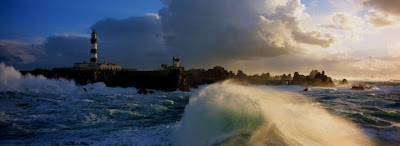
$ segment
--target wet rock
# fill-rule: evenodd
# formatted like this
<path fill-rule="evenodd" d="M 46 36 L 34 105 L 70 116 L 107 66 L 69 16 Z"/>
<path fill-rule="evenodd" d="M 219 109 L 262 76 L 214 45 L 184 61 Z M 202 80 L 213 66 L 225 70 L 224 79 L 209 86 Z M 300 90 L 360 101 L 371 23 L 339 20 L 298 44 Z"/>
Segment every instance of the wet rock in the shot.
<path fill-rule="evenodd" d="M 154 94 L 155 93 L 152 89 L 151 91 L 150 89 L 149 94 Z"/>
<path fill-rule="evenodd" d="M 351 89 L 354 90 L 368 90 L 373 88 L 368 85 L 360 83 L 356 84 L 353 84 Z"/>
<path fill-rule="evenodd" d="M 350 83 L 345 79 L 344 79 L 338 83 L 341 85 L 346 85 Z"/>
<path fill-rule="evenodd" d="M 148 94 L 148 91 L 147 90 L 142 88 L 143 89 L 140 89 L 136 92 L 139 94 Z"/>
<path fill-rule="evenodd" d="M 30 104 L 26 103 L 23 103 L 21 104 L 16 105 L 19 107 L 27 107 L 32 106 Z"/>

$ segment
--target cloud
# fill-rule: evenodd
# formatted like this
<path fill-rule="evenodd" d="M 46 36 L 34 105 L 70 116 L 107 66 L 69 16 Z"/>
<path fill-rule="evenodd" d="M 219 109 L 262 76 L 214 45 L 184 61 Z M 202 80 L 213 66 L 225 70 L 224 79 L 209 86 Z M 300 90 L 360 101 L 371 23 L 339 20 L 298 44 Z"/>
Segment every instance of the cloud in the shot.
<path fill-rule="evenodd" d="M 144 70 L 156 69 L 160 64 L 169 63 L 174 51 L 174 49 L 165 45 L 161 22 L 158 14 L 149 13 L 139 17 L 132 17 L 125 19 L 105 19 L 97 22 L 91 27 L 95 28 L 98 35 L 98 61 L 103 62 L 111 62 L 118 63 L 125 67 L 137 68 Z M 0 40 L 0 60 L 21 69 L 20 63 L 28 64 L 21 68 L 32 69 L 39 67 L 45 67 L 49 68 L 60 67 L 70 67 L 77 62 L 89 62 L 90 54 L 90 36 L 79 34 L 56 34 L 46 38 L 44 42 L 37 47 L 38 49 L 32 48 L 30 44 L 11 40 Z"/>
<path fill-rule="evenodd" d="M 367 7 L 373 7 L 368 12 L 366 16 L 368 20 L 373 26 L 377 27 L 381 27 L 397 25 L 399 23 L 400 13 L 400 1 L 396 0 L 362 0 L 362 4 Z"/>
<path fill-rule="evenodd" d="M 388 54 L 392 57 L 400 57 L 400 43 L 396 43 L 396 44 L 391 45 L 387 48 L 388 52 Z"/>
<path fill-rule="evenodd" d="M 89 40 L 88 36 L 79 35 L 75 34 L 57 34 L 59 35 L 50 36 L 46 38 L 42 44 L 31 44 L 14 40 L 0 40 L 0 54 L 1 62 L 17 67 L 20 69 L 33 69 L 39 67 L 49 67 L 47 68 L 59 67 L 72 66 L 74 62 L 85 61 L 89 61 L 89 59 L 83 60 L 85 58 L 89 58 L 90 52 L 90 47 Z"/>
<path fill-rule="evenodd" d="M 40 47 L 40 46 L 33 45 L 18 41 L 14 40 L 0 40 L 0 62 L 4 62 L 8 64 L 28 64 L 33 62 L 36 61 L 36 55 L 41 55 L 39 54 L 43 53 Z"/>
<path fill-rule="evenodd" d="M 365 24 L 363 19 L 359 17 L 348 13 L 342 12 L 336 12 L 329 16 L 329 17 L 331 20 L 332 24 L 322 25 L 320 26 L 326 28 L 331 28 L 343 30 L 349 31 L 357 29 L 361 27 Z"/>
<path fill-rule="evenodd" d="M 364 6 L 368 6 L 373 7 L 381 11 L 395 15 L 400 15 L 400 1 L 398 0 L 363 0 L 363 2 L 362 2 Z"/>
<path fill-rule="evenodd" d="M 317 45 L 324 48 L 329 48 L 332 44 L 336 42 L 336 37 L 335 39 L 334 35 L 327 33 L 329 34 L 324 34 L 318 31 L 305 32 L 299 31 L 294 31 L 293 34 L 295 40 L 302 43 L 305 43 L 313 45 Z"/>
<path fill-rule="evenodd" d="M 376 9 L 370 9 L 366 15 L 366 16 L 368 20 L 373 26 L 378 27 L 392 26 L 398 24 L 399 21 L 398 20 L 400 17 L 393 15 L 390 14 L 384 11 L 383 11 Z"/>
<path fill-rule="evenodd" d="M 62 34 L 60 35 L 56 35 L 48 37 L 46 42 L 43 44 L 45 52 L 45 56 L 41 58 L 38 62 L 45 65 L 47 67 L 59 67 L 72 66 L 76 62 L 85 61 L 89 61 L 90 50 L 89 36 L 73 34 Z"/>
<path fill-rule="evenodd" d="M 328 0 L 329 4 L 333 7 L 335 11 L 344 12 L 346 12 L 352 14 L 356 14 L 362 11 L 363 10 L 363 6 L 364 5 L 360 4 L 360 0 Z"/>
<path fill-rule="evenodd" d="M 345 53 L 326 53 L 328 49 L 321 49 L 330 47 L 337 41 L 336 35 L 315 30 L 305 30 L 301 23 L 302 16 L 309 15 L 304 12 L 305 6 L 298 0 L 275 1 L 271 0 L 255 0 L 251 1 L 233 0 L 205 0 L 201 1 L 189 0 L 165 0 L 166 7 L 160 10 L 158 14 L 149 13 L 143 16 L 124 19 L 105 19 L 97 22 L 92 26 L 98 32 L 98 53 L 99 61 L 119 63 L 125 67 L 131 67 L 146 70 L 156 69 L 162 63 L 169 63 L 172 56 L 180 57 L 183 65 L 187 68 L 211 67 L 221 65 L 231 70 L 241 69 L 253 73 L 259 72 L 292 73 L 296 71 L 307 73 L 313 69 L 325 70 L 329 75 L 340 76 L 353 76 L 368 77 L 372 74 L 378 74 L 380 69 L 393 73 L 399 70 L 399 65 L 393 62 L 377 58 L 370 59 L 353 57 Z M 66 34 L 64 35 L 56 35 L 48 37 L 42 46 L 43 54 L 35 56 L 35 63 L 45 66 L 54 67 L 72 66 L 74 62 L 88 61 L 90 54 L 90 43 L 88 35 Z M 331 15 L 332 28 L 353 31 L 357 31 L 364 25 L 361 18 L 347 13 L 338 12 Z"/>
<path fill-rule="evenodd" d="M 107 19 L 96 22 L 92 27 L 96 29 L 98 36 L 98 56 L 100 61 L 115 62 L 127 67 L 132 67 L 142 69 L 154 69 L 163 63 L 169 63 L 174 54 L 174 49 L 165 45 L 164 34 L 160 18 L 157 14 L 146 14 L 145 16 L 137 17 L 133 17 L 126 19 L 116 20 L 118 19 Z"/>
<path fill-rule="evenodd" d="M 243 60 L 257 58 L 273 57 L 288 54 L 304 52 L 304 45 L 312 45 L 326 48 L 335 43 L 335 39 L 333 35 L 316 31 L 305 31 L 298 20 L 305 14 L 305 6 L 298 0 L 277 1 L 267 0 L 244 1 L 240 0 L 221 0 L 217 1 L 211 0 L 205 0 L 201 1 L 193 0 L 171 0 L 165 9 L 161 10 L 159 14 L 163 23 L 164 29 L 167 37 L 165 37 L 168 46 L 175 47 L 185 61 L 192 66 L 199 66 L 212 62 Z"/>
<path fill-rule="evenodd" d="M 287 54 L 294 54 L 307 52 L 309 46 L 315 46 L 326 49 L 336 42 L 336 38 L 332 35 L 315 30 L 307 31 L 301 26 L 300 19 L 308 14 L 304 12 L 305 6 L 298 0 L 287 0 L 283 1 L 265 0 L 246 1 L 238 0 L 205 0 L 201 1 L 193 0 L 164 0 L 165 8 L 161 9 L 158 14 L 149 13 L 139 17 L 132 17 L 125 19 L 107 19 L 101 20 L 92 25 L 98 35 L 98 58 L 100 62 L 115 62 L 127 67 L 138 68 L 144 70 L 156 69 L 161 63 L 169 63 L 172 56 L 182 57 L 182 63 L 189 68 L 207 67 L 239 60 L 250 60 L 256 58 L 263 58 L 274 57 Z M 62 34 L 48 37 L 42 46 L 43 54 L 32 56 L 37 58 L 32 66 L 50 67 L 58 67 L 71 66 L 75 62 L 88 61 L 90 53 L 89 35 Z"/>

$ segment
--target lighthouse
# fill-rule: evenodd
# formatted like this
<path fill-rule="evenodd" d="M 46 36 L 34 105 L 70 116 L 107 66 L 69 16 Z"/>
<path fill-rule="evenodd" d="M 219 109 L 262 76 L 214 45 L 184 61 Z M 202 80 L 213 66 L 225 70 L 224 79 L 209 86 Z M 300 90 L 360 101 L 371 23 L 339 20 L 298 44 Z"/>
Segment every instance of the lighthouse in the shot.
<path fill-rule="evenodd" d="M 90 59 L 90 63 L 97 63 L 97 37 L 96 33 L 94 29 L 92 29 L 91 37 L 90 42 L 91 40 L 91 52 Z"/>
<path fill-rule="evenodd" d="M 98 62 L 97 57 L 97 35 L 94 29 L 92 29 L 91 37 L 90 42 L 91 42 L 90 57 L 90 61 L 89 63 L 85 62 L 78 63 L 74 63 L 74 67 L 72 68 L 75 70 L 111 70 L 118 71 L 122 70 L 122 66 L 118 64 L 107 62 L 101 62 L 103 63 Z"/>

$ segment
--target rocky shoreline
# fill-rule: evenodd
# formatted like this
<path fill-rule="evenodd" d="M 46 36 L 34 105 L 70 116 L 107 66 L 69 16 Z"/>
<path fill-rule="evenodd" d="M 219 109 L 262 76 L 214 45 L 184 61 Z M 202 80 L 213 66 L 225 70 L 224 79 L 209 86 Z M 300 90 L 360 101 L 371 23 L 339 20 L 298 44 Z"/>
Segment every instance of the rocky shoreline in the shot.
<path fill-rule="evenodd" d="M 316 70 L 311 71 L 310 75 L 301 75 L 296 71 L 293 76 L 291 74 L 285 75 L 287 74 L 272 76 L 268 73 L 264 73 L 260 75 L 247 75 L 239 69 L 237 73 L 225 70 L 223 67 L 217 66 L 209 70 L 201 69 L 194 69 L 186 70 L 182 67 L 172 68 L 167 68 L 163 70 L 153 71 L 119 70 L 121 71 L 113 70 L 89 70 L 83 71 L 70 68 L 52 69 L 54 70 L 42 69 L 38 69 L 30 71 L 20 71 L 24 75 L 30 74 L 35 76 L 42 75 L 47 78 L 54 79 L 59 79 L 74 80 L 77 85 L 84 85 L 97 82 L 103 82 L 110 87 L 134 87 L 140 89 L 147 89 L 160 90 L 169 92 L 178 90 L 183 91 L 190 91 L 190 88 L 196 88 L 200 85 L 210 84 L 230 79 L 235 80 L 243 84 L 260 85 L 298 85 L 306 87 L 313 86 L 328 87 L 332 87 L 336 86 L 332 79 L 326 75 L 324 71 L 320 72 Z"/>

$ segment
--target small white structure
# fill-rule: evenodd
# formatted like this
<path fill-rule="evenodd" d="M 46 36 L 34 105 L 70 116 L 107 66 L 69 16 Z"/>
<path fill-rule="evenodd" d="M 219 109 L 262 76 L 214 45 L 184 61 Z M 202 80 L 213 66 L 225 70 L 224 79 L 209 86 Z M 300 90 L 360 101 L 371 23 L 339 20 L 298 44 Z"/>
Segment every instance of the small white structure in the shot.
<path fill-rule="evenodd" d="M 173 67 L 177 67 L 176 68 L 180 67 L 180 60 L 178 58 L 174 57 L 172 58 L 173 60 Z"/>
<path fill-rule="evenodd" d="M 75 63 L 74 65 L 74 69 L 77 70 L 114 70 L 118 71 L 122 70 L 122 66 L 118 65 L 119 64 L 109 63 L 88 63 L 84 62 L 82 63 Z"/>

